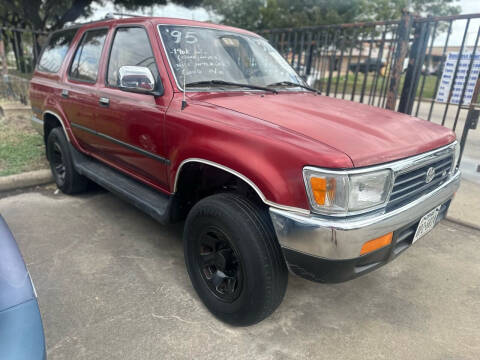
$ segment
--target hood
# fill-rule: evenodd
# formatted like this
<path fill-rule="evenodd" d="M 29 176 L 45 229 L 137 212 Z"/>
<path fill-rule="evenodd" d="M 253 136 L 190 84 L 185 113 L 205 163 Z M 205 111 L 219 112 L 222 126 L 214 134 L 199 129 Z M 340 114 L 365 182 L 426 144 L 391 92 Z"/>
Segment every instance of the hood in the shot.
<path fill-rule="evenodd" d="M 455 140 L 455 134 L 445 127 L 407 115 L 371 106 L 310 93 L 281 92 L 277 94 L 262 94 L 250 92 L 234 93 L 199 93 L 192 98 L 261 119 L 320 142 L 343 152 L 351 158 L 355 168 L 388 162 L 422 153 L 448 144 Z"/>

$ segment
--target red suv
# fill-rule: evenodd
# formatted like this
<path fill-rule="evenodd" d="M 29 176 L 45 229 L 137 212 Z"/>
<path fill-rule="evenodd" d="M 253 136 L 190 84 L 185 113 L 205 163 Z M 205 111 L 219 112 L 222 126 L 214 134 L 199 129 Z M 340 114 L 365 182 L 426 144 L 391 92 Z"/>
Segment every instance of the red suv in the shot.
<path fill-rule="evenodd" d="M 42 53 L 30 86 L 33 123 L 44 136 L 48 159 L 58 187 L 66 194 L 82 192 L 90 179 L 129 201 L 162 223 L 185 220 L 184 251 L 186 264 L 193 286 L 208 309 L 222 320 L 235 325 L 254 324 L 271 314 L 281 302 L 286 289 L 288 271 L 317 282 L 341 282 L 369 272 L 392 260 L 435 226 L 445 215 L 460 181 L 456 163 L 457 144 L 454 133 L 443 127 L 406 115 L 356 103 L 323 96 L 311 89 L 265 39 L 248 31 L 217 25 L 177 19 L 138 17 L 123 19 L 109 19 L 73 27 L 52 33 Z"/>

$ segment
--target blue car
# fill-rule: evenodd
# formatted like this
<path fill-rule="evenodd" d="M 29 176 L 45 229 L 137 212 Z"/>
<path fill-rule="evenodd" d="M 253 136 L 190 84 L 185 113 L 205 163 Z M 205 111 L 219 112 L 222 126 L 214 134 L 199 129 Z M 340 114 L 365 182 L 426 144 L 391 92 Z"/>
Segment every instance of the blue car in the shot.
<path fill-rule="evenodd" d="M 43 328 L 35 291 L 30 276 L 16 242 L 4 219 L 0 215 L 0 360 L 41 360 L 46 359 L 46 353 Z"/>

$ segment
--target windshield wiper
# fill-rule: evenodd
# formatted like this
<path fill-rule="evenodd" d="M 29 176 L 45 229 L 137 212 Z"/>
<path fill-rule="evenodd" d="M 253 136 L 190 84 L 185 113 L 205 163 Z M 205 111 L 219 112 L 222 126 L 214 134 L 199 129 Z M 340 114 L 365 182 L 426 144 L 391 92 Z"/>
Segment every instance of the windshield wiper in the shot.
<path fill-rule="evenodd" d="M 285 86 L 298 87 L 320 94 L 320 91 L 317 90 L 308 86 L 292 82 L 288 81 L 282 81 L 280 82 L 274 83 L 267 85 L 268 87 L 281 86 Z"/>
<path fill-rule="evenodd" d="M 267 87 L 241 83 L 231 82 L 220 80 L 206 80 L 204 81 L 191 82 L 184 85 L 186 86 L 184 87 L 206 86 L 213 85 L 225 85 L 230 86 L 243 87 L 253 89 L 267 91 L 276 94 L 279 92 L 277 90 Z"/>

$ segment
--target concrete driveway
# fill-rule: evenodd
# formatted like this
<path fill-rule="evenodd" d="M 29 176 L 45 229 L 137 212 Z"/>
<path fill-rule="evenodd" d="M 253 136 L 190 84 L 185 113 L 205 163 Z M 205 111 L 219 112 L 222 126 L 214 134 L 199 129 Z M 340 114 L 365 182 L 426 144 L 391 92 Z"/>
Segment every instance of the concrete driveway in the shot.
<path fill-rule="evenodd" d="M 362 278 L 338 285 L 321 285 L 290 276 L 288 289 L 282 305 L 272 316 L 258 325 L 246 328 L 229 327 L 213 318 L 198 299 L 191 286 L 184 266 L 181 237 L 183 225 L 163 227 L 129 205 L 99 189 L 86 195 L 70 197 L 55 193 L 53 186 L 39 190 L 0 198 L 0 212 L 8 222 L 20 246 L 36 286 L 46 334 L 48 359 L 279 359 L 479 359 L 480 352 L 480 233 L 445 222 L 392 263 Z"/>

